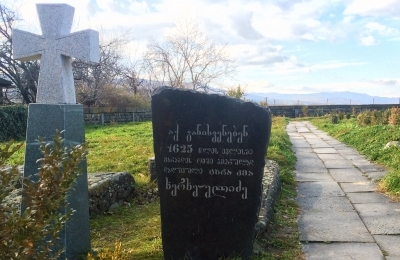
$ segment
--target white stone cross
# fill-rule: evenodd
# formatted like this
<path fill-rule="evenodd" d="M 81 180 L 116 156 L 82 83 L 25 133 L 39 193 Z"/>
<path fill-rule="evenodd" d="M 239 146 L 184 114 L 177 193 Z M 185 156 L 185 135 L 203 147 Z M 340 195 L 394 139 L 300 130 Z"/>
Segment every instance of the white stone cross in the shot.
<path fill-rule="evenodd" d="M 76 104 L 75 90 L 72 69 L 71 57 L 94 62 L 99 62 L 99 37 L 98 32 L 91 30 L 86 30 L 73 33 L 70 33 L 74 14 L 74 7 L 64 4 L 37 4 L 36 6 L 42 31 L 42 35 L 38 35 L 16 29 L 14 29 L 12 34 L 13 48 L 13 57 L 18 60 L 25 61 L 41 59 L 38 87 L 36 98 L 36 103 L 57 104 Z"/>

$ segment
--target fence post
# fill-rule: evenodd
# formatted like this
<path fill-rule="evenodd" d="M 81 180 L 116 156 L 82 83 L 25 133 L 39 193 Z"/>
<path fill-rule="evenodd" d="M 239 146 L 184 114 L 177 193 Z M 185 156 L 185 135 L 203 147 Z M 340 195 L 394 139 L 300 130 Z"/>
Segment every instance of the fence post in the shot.
<path fill-rule="evenodd" d="M 103 124 L 104 126 L 104 113 L 101 113 L 100 120 L 102 121 L 100 122 L 102 126 Z"/>

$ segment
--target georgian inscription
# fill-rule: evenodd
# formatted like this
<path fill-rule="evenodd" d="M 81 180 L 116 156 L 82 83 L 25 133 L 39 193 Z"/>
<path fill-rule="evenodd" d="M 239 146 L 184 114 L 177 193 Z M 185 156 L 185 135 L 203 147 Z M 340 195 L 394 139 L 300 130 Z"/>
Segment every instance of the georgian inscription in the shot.
<path fill-rule="evenodd" d="M 168 177 L 165 177 L 166 181 L 166 190 L 170 190 L 172 196 L 177 196 L 179 191 L 193 191 L 192 194 L 193 197 L 199 197 L 199 190 L 204 188 L 205 192 L 204 197 L 207 198 L 211 198 L 216 196 L 219 197 L 226 198 L 225 193 L 240 193 L 242 198 L 243 199 L 247 199 L 247 187 L 242 187 L 242 182 L 239 180 L 237 185 L 233 186 L 222 186 L 200 185 L 195 185 L 190 182 L 189 178 L 181 178 L 180 182 L 174 184 L 169 181 Z"/>
<path fill-rule="evenodd" d="M 251 157 L 253 154 L 253 149 L 245 147 L 245 142 L 250 130 L 248 125 L 230 125 L 221 123 L 216 126 L 208 124 L 198 124 L 191 129 L 185 129 L 179 124 L 175 124 L 173 128 L 168 130 L 169 142 L 165 148 L 168 156 L 164 157 L 163 160 L 167 165 L 163 170 L 166 176 L 173 176 L 177 174 L 186 175 L 174 183 L 171 178 L 165 177 L 165 189 L 170 191 L 171 196 L 177 196 L 182 191 L 192 191 L 192 196 L 197 197 L 202 196 L 206 198 L 211 198 L 215 197 L 226 198 L 226 194 L 231 193 L 240 193 L 242 199 L 247 199 L 247 187 L 243 186 L 239 177 L 246 178 L 252 177 L 255 174 L 248 168 L 254 166 L 254 161 Z M 207 175 L 212 177 L 235 178 L 231 180 L 237 180 L 237 184 L 230 186 L 212 185 L 200 183 L 192 183 L 191 176 L 195 175 Z"/>

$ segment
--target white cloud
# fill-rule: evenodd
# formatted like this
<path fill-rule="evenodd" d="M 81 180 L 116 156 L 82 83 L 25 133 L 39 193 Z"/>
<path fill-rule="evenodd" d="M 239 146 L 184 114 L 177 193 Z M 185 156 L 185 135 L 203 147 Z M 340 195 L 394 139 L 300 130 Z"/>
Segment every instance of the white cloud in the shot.
<path fill-rule="evenodd" d="M 373 37 L 375 36 L 370 35 L 369 36 L 365 36 L 361 38 L 361 41 L 362 45 L 366 46 L 370 46 L 378 44 L 378 41 Z"/>
<path fill-rule="evenodd" d="M 373 33 L 377 33 L 383 36 L 395 36 L 399 35 L 399 30 L 395 28 L 391 28 L 385 25 L 383 25 L 377 22 L 370 22 L 366 24 L 365 27 L 369 32 Z"/>
<path fill-rule="evenodd" d="M 344 11 L 344 15 L 353 14 L 364 16 L 400 16 L 400 0 L 353 0 L 346 8 Z"/>

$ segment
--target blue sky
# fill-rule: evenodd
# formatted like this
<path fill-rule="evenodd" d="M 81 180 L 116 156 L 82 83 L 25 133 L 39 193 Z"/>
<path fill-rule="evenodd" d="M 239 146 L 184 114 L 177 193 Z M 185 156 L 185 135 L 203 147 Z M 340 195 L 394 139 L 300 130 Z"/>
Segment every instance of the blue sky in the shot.
<path fill-rule="evenodd" d="M 194 19 L 201 22 L 204 31 L 217 43 L 226 44 L 230 55 L 237 60 L 238 73 L 234 81 L 225 82 L 227 86 L 235 84 L 246 86 L 246 92 L 266 93 L 270 92 L 287 93 L 302 93 L 348 91 L 388 97 L 400 97 L 400 0 L 232 0 L 156 0 L 152 1 L 128 0 L 47 0 L 35 1 L 6 0 L 17 7 L 23 20 L 17 27 L 37 33 L 39 26 L 34 3 L 57 3 L 64 2 L 75 7 L 75 15 L 74 30 L 90 28 L 105 34 L 117 34 L 131 28 L 134 39 L 126 52 L 137 59 L 145 49 L 147 40 L 151 37 L 160 38 L 167 34 L 179 19 Z"/>

